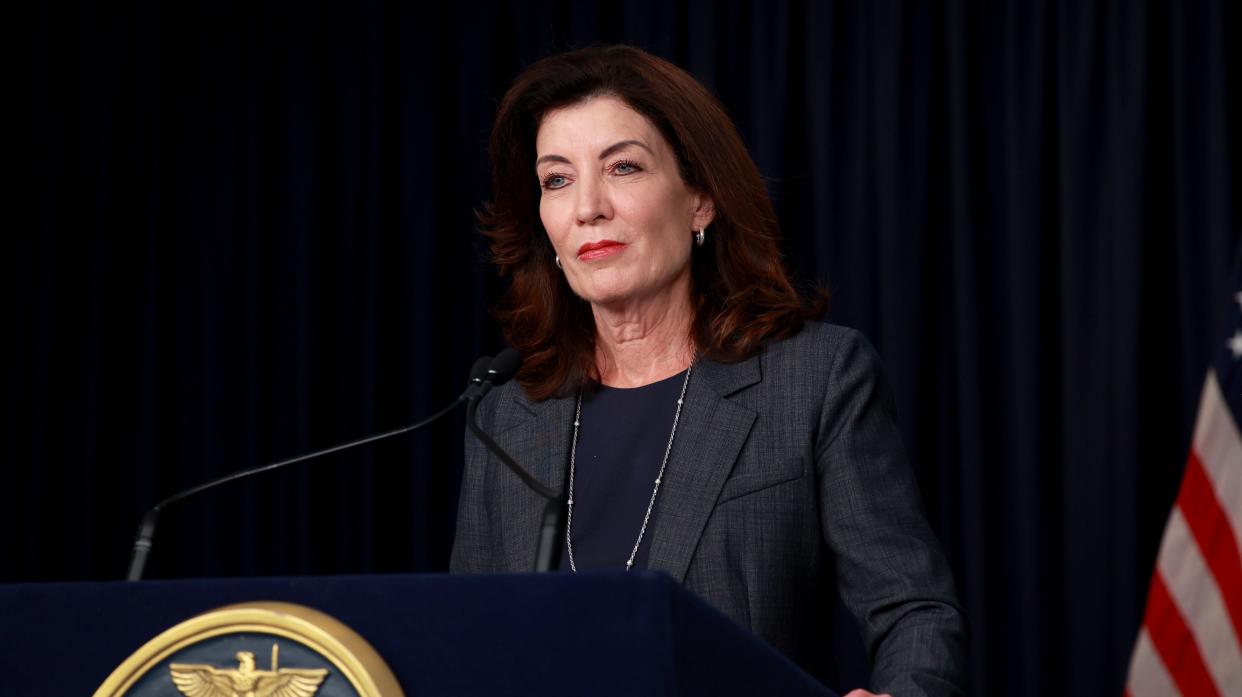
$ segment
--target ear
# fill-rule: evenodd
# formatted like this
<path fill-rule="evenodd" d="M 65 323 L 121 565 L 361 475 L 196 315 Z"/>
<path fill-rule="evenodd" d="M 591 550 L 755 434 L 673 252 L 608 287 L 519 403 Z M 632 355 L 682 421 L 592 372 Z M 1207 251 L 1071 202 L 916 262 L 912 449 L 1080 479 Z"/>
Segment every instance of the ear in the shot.
<path fill-rule="evenodd" d="M 694 211 L 692 229 L 696 231 L 707 227 L 714 221 L 715 215 L 715 209 L 714 202 L 710 196 L 700 193 L 696 193 L 694 197 L 695 206 Z"/>

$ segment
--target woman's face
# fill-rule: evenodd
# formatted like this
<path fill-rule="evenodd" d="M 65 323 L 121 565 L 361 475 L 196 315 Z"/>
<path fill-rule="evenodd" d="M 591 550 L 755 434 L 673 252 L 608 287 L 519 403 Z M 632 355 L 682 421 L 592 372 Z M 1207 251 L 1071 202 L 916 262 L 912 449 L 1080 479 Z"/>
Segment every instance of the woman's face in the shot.
<path fill-rule="evenodd" d="M 669 293 L 681 281 L 687 281 L 694 230 L 710 224 L 714 210 L 710 198 L 689 189 L 681 179 L 675 154 L 655 126 L 616 97 L 604 96 L 546 113 L 536 137 L 536 173 L 541 183 L 540 215 L 573 292 L 595 305 L 616 305 Z"/>

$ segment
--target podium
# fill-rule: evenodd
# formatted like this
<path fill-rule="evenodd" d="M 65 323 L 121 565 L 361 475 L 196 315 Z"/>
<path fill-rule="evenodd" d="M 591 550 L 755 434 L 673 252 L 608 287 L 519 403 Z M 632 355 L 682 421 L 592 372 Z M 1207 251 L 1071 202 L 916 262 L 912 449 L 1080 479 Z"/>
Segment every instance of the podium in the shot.
<path fill-rule="evenodd" d="M 834 697 L 831 692 L 774 649 L 736 625 L 662 573 L 508 575 L 399 575 L 0 585 L 0 693 L 18 695 L 91 695 L 118 665 L 156 635 L 193 616 L 225 605 L 255 601 L 280 601 L 308 606 L 335 617 L 367 640 L 392 670 L 406 697 L 429 695 L 798 695 Z"/>

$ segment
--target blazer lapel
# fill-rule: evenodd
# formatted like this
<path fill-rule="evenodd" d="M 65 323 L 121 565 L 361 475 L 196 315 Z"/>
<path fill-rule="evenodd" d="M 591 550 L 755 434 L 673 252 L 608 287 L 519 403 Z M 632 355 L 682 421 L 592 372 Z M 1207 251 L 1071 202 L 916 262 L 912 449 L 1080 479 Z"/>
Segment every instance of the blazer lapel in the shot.
<path fill-rule="evenodd" d="M 513 420 L 502 433 L 493 437 L 517 462 L 527 468 L 536 479 L 558 490 L 563 489 L 569 451 L 575 401 L 573 397 L 549 399 L 539 403 L 531 403 L 519 392 L 514 395 L 510 410 Z M 508 524 L 502 538 L 505 570 L 512 572 L 531 572 L 534 568 L 538 535 L 546 500 L 523 483 L 501 463 L 497 462 L 495 473 L 499 484 L 497 502 L 503 511 L 499 518 Z"/>
<path fill-rule="evenodd" d="M 759 358 L 755 357 L 735 364 L 723 364 L 707 361 L 695 366 L 679 421 L 673 447 L 657 499 L 654 531 L 648 567 L 666 571 L 682 583 L 696 547 L 723 485 L 731 471 L 756 419 L 756 412 L 726 399 L 728 395 L 761 380 Z"/>

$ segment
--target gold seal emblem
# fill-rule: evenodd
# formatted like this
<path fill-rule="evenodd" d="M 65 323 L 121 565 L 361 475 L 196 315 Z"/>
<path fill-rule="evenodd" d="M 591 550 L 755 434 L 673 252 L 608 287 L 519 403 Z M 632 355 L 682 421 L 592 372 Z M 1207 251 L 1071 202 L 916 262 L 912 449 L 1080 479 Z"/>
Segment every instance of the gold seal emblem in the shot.
<path fill-rule="evenodd" d="M 366 697 L 403 697 L 403 693 L 391 671 L 369 643 L 343 623 L 313 608 L 282 602 L 252 602 L 224 607 L 198 615 L 162 632 L 121 663 L 96 691 L 94 697 L 121 697 L 172 693 L 173 686 L 186 697 L 313 697 L 325 683 L 333 683 L 335 693 Z M 270 670 L 259 669 L 254 650 L 263 651 L 272 642 Z M 296 667 L 279 667 L 282 645 Z M 236 669 L 228 665 L 231 657 L 238 662 Z"/>
<path fill-rule="evenodd" d="M 278 668 L 279 644 L 273 643 L 271 658 L 271 670 L 256 670 L 255 655 L 247 650 L 235 653 L 240 665 L 235 669 L 223 669 L 207 664 L 172 663 L 169 667 L 172 681 L 180 692 L 187 697 L 312 697 L 328 674 L 328 669 L 316 669 Z"/>

